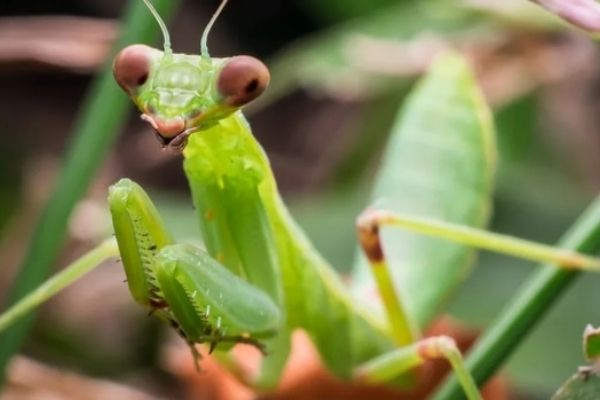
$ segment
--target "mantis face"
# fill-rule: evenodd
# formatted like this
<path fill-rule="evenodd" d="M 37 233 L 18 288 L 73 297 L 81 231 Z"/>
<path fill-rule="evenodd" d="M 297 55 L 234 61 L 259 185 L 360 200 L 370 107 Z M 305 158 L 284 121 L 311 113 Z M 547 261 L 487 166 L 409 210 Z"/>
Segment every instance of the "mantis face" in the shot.
<path fill-rule="evenodd" d="M 184 145 L 189 134 L 208 127 L 234 112 L 260 95 L 267 87 L 270 77 L 267 67 L 258 59 L 245 55 L 222 59 L 215 59 L 196 55 L 176 54 L 160 51 L 144 45 L 137 44 L 126 47 L 116 55 L 113 65 L 113 72 L 116 80 L 132 99 L 142 113 L 142 118 L 151 124 L 163 144 L 178 148 Z"/>

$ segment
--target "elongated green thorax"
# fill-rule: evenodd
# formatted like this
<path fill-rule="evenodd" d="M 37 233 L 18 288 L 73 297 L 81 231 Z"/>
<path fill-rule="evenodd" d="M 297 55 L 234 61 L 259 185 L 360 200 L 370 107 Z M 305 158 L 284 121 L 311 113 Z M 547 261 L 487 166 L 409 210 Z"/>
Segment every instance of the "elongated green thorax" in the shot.
<path fill-rule="evenodd" d="M 235 274 L 247 280 L 270 295 L 278 304 L 283 304 L 281 278 L 272 227 L 260 193 L 261 189 L 270 178 L 265 167 L 264 155 L 254 142 L 254 138 L 240 133 L 248 130 L 246 123 L 240 113 L 235 116 L 221 121 L 218 126 L 193 134 L 190 138 L 190 143 L 184 150 L 185 161 L 184 168 L 188 177 L 206 248 L 211 255 Z"/>
<path fill-rule="evenodd" d="M 280 331 L 281 344 L 276 345 L 265 360 L 274 375 L 264 379 L 276 381 L 275 375 L 280 374 L 287 354 L 285 337 L 295 328 L 304 328 L 316 345 L 324 361 L 333 372 L 341 376 L 349 377 L 354 365 L 390 348 L 392 344 L 383 327 L 353 305 L 338 277 L 318 254 L 290 217 L 277 191 L 276 184 L 266 157 L 241 113 L 235 113 L 214 127 L 192 134 L 184 151 L 184 168 L 188 179 L 206 247 L 210 254 L 235 274 L 266 292 L 281 308 L 286 327 Z"/>

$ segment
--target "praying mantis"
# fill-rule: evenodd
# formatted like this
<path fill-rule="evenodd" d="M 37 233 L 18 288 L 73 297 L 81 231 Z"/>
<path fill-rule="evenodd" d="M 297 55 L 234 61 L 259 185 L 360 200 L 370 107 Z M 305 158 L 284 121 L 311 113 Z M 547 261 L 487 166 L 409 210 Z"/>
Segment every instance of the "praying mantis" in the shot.
<path fill-rule="evenodd" d="M 110 188 L 109 201 L 118 248 L 133 298 L 170 325 L 189 343 L 195 358 L 199 358 L 194 343 L 208 343 L 212 350 L 226 350 L 236 343 L 253 345 L 266 353 L 259 378 L 250 383 L 265 389 L 276 385 L 290 350 L 290 333 L 295 329 L 304 329 L 312 339 L 325 365 L 339 377 L 377 383 L 393 383 L 404 376 L 401 384 L 410 384 L 410 371 L 430 358 L 448 358 L 469 399 L 480 399 L 477 387 L 463 366 L 460 353 L 450 337 L 419 338 L 421 327 L 404 304 L 406 297 L 397 291 L 386 255 L 396 247 L 381 240 L 382 226 L 398 226 L 536 260 L 551 261 L 567 267 L 597 270 L 600 262 L 584 255 L 483 232 L 472 228 L 393 212 L 379 207 L 366 210 L 358 219 L 359 239 L 378 288 L 384 311 L 381 317 L 357 302 L 291 218 L 279 194 L 267 159 L 239 109 L 265 91 L 270 75 L 262 62 L 245 55 L 222 60 L 209 57 L 206 37 L 224 1 L 203 34 L 201 55 L 196 56 L 172 53 L 166 28 L 149 2 L 144 0 L 160 24 L 165 40 L 163 52 L 141 44 L 124 48 L 116 57 L 113 70 L 117 81 L 142 112 L 142 118 L 152 125 L 163 145 L 183 152 L 185 172 L 189 182 L 205 248 L 175 242 L 164 227 L 153 204 L 140 186 L 125 178 Z M 422 95 L 448 79 L 449 97 L 457 102 L 443 106 L 457 106 L 468 128 L 475 128 L 484 168 L 473 172 L 472 183 L 490 192 L 494 160 L 493 135 L 488 111 L 474 85 L 465 64 L 454 56 L 440 60 L 412 97 L 412 105 L 422 100 Z M 477 228 L 486 222 L 487 199 L 460 209 Z"/>

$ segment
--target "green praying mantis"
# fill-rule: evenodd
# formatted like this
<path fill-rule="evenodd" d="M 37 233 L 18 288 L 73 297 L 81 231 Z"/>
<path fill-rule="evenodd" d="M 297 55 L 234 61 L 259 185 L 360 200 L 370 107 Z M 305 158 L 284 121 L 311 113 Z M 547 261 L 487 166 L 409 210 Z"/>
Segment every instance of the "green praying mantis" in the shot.
<path fill-rule="evenodd" d="M 447 336 L 422 338 L 420 331 L 430 318 L 420 305 L 441 302 L 445 294 L 422 285 L 411 288 L 418 300 L 399 290 L 403 285 L 389 260 L 390 253 L 410 251 L 410 246 L 421 246 L 415 241 L 395 242 L 388 227 L 400 227 L 423 234 L 571 268 L 600 270 L 600 261 L 577 253 L 478 230 L 487 220 L 495 154 L 491 116 L 464 62 L 456 56 L 441 58 L 412 95 L 400 124 L 417 124 L 419 128 L 436 130 L 436 123 L 449 123 L 434 114 L 443 108 L 470 136 L 458 132 L 455 137 L 439 139 L 442 145 L 454 140 L 456 146 L 447 152 L 432 141 L 423 144 L 450 170 L 465 148 L 473 145 L 481 155 L 479 164 L 469 171 L 453 171 L 465 178 L 450 182 L 436 182 L 422 189 L 418 171 L 400 189 L 422 196 L 425 210 L 427 201 L 443 202 L 445 186 L 458 186 L 458 190 L 479 190 L 488 196 L 446 206 L 447 220 L 470 221 L 471 227 L 420 217 L 388 204 L 365 210 L 356 222 L 366 262 L 356 276 L 371 272 L 383 310 L 375 311 L 356 294 L 369 288 L 358 279 L 354 294 L 319 254 L 289 214 L 281 198 L 266 155 L 254 137 L 240 109 L 260 95 L 270 82 L 267 66 L 253 57 L 242 56 L 220 59 L 210 57 L 206 46 L 208 31 L 227 2 L 223 1 L 202 35 L 201 55 L 179 54 L 172 52 L 166 27 L 148 0 L 143 0 L 158 21 L 164 36 L 164 51 L 137 44 L 123 49 L 113 61 L 116 81 L 132 99 L 163 145 L 181 151 L 204 246 L 177 243 L 165 228 L 157 211 L 142 187 L 125 178 L 110 188 L 109 203 L 117 245 L 110 239 L 1 317 L 0 330 L 13 317 L 65 286 L 100 261 L 104 254 L 119 253 L 132 297 L 154 315 L 169 324 L 188 342 L 195 360 L 200 358 L 194 344 L 207 343 L 212 351 L 226 351 L 238 343 L 253 345 L 264 353 L 260 375 L 248 383 L 264 389 L 276 386 L 290 351 L 290 335 L 296 329 L 304 329 L 313 342 L 325 366 L 338 377 L 378 384 L 411 385 L 412 370 L 430 359 L 446 358 L 451 364 L 469 400 L 481 398 L 476 385 L 463 364 L 462 357 L 452 339 Z M 409 157 L 399 146 L 406 141 L 432 138 L 413 132 L 391 144 L 388 156 Z M 470 253 L 459 245 L 445 255 L 463 266 Z M 447 272 L 450 288 L 465 274 L 462 269 Z M 414 109 L 425 109 L 433 113 L 425 118 Z"/>

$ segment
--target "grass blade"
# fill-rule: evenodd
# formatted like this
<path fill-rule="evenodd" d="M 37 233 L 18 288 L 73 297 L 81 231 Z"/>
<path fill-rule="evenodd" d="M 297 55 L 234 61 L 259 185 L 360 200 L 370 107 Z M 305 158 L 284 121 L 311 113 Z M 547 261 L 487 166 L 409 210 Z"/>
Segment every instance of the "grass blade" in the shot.
<path fill-rule="evenodd" d="M 468 356 L 465 363 L 478 384 L 482 384 L 491 377 L 522 341 L 540 319 L 559 298 L 569 285 L 581 272 L 573 270 L 566 270 L 550 265 L 545 265 L 540 270 L 535 272 L 512 302 L 499 314 L 500 316 L 477 342 Z M 600 197 L 598 197 L 580 217 L 559 243 L 560 247 L 586 253 L 597 252 L 600 248 Z M 440 390 L 435 398 L 439 400 L 462 399 L 462 391 L 456 380 L 452 377 Z"/>
<path fill-rule="evenodd" d="M 78 200 L 85 192 L 98 167 L 104 158 L 125 118 L 130 102 L 113 81 L 110 62 L 106 62 L 102 72 L 94 82 L 81 109 L 73 138 L 66 155 L 66 160 L 53 192 L 43 211 L 32 238 L 19 274 L 9 295 L 9 304 L 13 304 L 42 282 L 55 259 L 63 242 L 70 213 Z M 131 1 L 123 20 L 123 31 L 115 49 L 134 42 L 147 42 L 156 37 L 159 31 L 154 20 L 141 1 Z M 3 380 L 6 363 L 19 349 L 33 321 L 33 316 L 29 316 L 20 321 L 0 336 L 0 376 Z M 177 7 L 179 1 L 161 0 L 154 3 L 164 17 L 170 15 Z"/>

